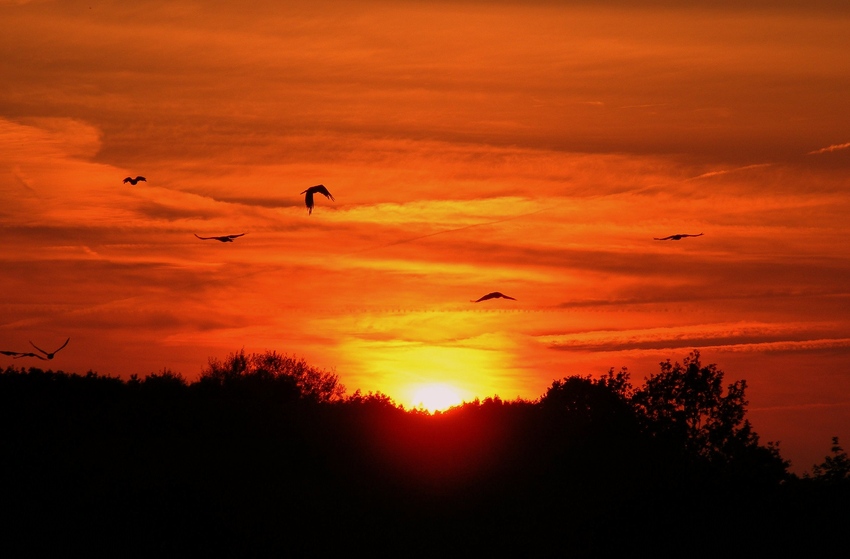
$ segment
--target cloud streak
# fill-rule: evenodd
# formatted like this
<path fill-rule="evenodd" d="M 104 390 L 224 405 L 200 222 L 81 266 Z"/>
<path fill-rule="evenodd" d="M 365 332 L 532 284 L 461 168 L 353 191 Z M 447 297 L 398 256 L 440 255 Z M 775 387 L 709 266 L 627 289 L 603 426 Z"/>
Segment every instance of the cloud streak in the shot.
<path fill-rule="evenodd" d="M 823 154 L 846 149 L 850 148 L 850 142 L 847 143 L 835 144 L 822 148 L 808 152 L 809 155 Z"/>

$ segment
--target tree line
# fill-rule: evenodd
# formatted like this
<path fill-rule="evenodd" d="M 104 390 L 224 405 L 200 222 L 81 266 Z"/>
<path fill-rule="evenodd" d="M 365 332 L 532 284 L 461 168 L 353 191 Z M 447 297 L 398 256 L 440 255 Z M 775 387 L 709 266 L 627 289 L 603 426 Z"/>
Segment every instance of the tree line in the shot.
<path fill-rule="evenodd" d="M 827 550 L 850 516 L 850 459 L 834 437 L 830 454 L 805 477 L 793 475 L 776 442 L 762 443 L 747 418 L 746 381 L 729 381 L 715 364 L 703 364 L 696 350 L 679 362 L 663 361 L 659 371 L 635 386 L 626 368 L 599 376 L 567 376 L 554 381 L 537 400 L 478 399 L 435 414 L 398 405 L 384 393 L 347 393 L 337 375 L 287 355 L 238 351 L 223 360 L 212 359 L 194 382 L 168 370 L 126 380 L 90 372 L 84 375 L 10 367 L 0 373 L 0 423 L 2 430 L 3 547 L 36 554 L 74 549 L 111 554 L 324 555 L 362 551 L 380 555 L 454 555 L 492 551 L 585 557 L 611 553 L 714 554 L 727 550 L 750 553 Z"/>

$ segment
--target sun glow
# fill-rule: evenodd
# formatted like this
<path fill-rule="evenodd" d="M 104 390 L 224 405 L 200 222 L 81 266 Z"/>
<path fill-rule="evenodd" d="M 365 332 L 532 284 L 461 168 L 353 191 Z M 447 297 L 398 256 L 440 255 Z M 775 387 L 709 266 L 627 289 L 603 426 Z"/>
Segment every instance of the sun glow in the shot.
<path fill-rule="evenodd" d="M 423 408 L 432 413 L 436 411 L 443 411 L 451 407 L 462 403 L 462 399 L 457 390 L 450 385 L 441 383 L 432 383 L 418 386 L 414 388 L 412 400 L 413 406 L 417 408 Z"/>

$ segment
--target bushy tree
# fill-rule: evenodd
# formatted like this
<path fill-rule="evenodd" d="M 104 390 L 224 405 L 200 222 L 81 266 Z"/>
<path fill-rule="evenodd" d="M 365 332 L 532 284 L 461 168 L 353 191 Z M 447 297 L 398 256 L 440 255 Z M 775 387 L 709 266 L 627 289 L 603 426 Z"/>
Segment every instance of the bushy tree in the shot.
<path fill-rule="evenodd" d="M 365 394 L 358 388 L 353 394 L 344 398 L 340 401 L 346 404 L 378 408 L 404 408 L 397 405 L 391 397 L 379 391 L 377 392 L 370 391 Z"/>
<path fill-rule="evenodd" d="M 824 462 L 818 465 L 813 465 L 813 472 L 815 480 L 833 483 L 850 482 L 850 458 L 840 445 L 838 437 L 833 437 L 832 440 L 831 456 L 825 457 Z"/>
<path fill-rule="evenodd" d="M 574 445 L 590 445 L 598 450 L 604 448 L 606 455 L 614 450 L 627 452 L 622 444 L 638 435 L 640 425 L 627 395 L 629 388 L 627 372 L 623 371 L 615 375 L 611 370 L 609 375 L 596 380 L 590 377 L 572 376 L 554 381 L 539 401 L 538 405 L 543 423 L 541 427 L 552 439 L 548 444 L 560 446 L 567 455 L 572 455 L 573 450 L 568 450 Z"/>
<path fill-rule="evenodd" d="M 781 458 L 777 444 L 759 445 L 759 438 L 745 416 L 748 402 L 745 395 L 746 381 L 740 380 L 727 384 L 724 391 L 724 373 L 713 364 L 705 365 L 701 364 L 699 351 L 695 350 L 680 363 L 671 363 L 669 359 L 661 363 L 661 373 L 649 377 L 643 386 L 635 391 L 632 401 L 642 420 L 646 431 L 656 437 L 682 449 L 692 457 L 699 458 L 738 477 L 769 479 L 777 481 L 786 477 L 789 463 Z"/>
<path fill-rule="evenodd" d="M 546 410 L 567 416 L 574 422 L 580 424 L 586 424 L 596 421 L 612 422 L 613 418 L 612 414 L 625 409 L 625 402 L 616 391 L 601 381 L 595 381 L 591 377 L 572 376 L 554 381 L 540 401 L 542 408 Z"/>
<path fill-rule="evenodd" d="M 345 392 L 345 387 L 339 383 L 338 375 L 308 365 L 305 360 L 269 351 L 263 353 L 246 355 L 243 349 L 236 353 L 232 353 L 224 360 L 210 359 L 208 366 L 201 374 L 197 385 L 207 389 L 214 388 L 233 393 L 249 394 L 260 397 L 287 400 L 301 399 L 316 402 L 333 402 L 342 398 Z"/>
<path fill-rule="evenodd" d="M 161 372 L 148 374 L 142 382 L 142 386 L 165 386 L 183 388 L 188 386 L 186 379 L 180 373 L 176 373 L 165 367 Z"/>

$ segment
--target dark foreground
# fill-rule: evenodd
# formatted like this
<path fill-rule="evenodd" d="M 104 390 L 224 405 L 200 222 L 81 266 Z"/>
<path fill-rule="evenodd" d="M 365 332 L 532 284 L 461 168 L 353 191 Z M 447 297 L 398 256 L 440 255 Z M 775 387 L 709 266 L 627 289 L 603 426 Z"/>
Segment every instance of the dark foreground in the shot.
<path fill-rule="evenodd" d="M 8 557 L 53 553 L 119 556 L 331 556 L 367 553 L 371 556 L 453 556 L 488 553 L 574 557 L 620 555 L 686 556 L 813 555 L 837 548 L 850 521 L 850 469 L 840 448 L 808 479 L 790 475 L 775 445 L 761 445 L 745 418 L 744 382 L 722 386 L 722 371 L 700 365 L 698 352 L 679 365 L 668 365 L 639 388 L 632 387 L 625 371 L 595 380 L 575 376 L 558 381 L 536 402 L 477 401 L 435 416 L 401 409 L 381 394 L 344 396 L 334 377 L 286 357 L 234 355 L 225 363 L 215 363 L 192 385 L 168 372 L 126 382 L 109 377 L 8 369 L 0 375 L 0 500 L 0 553 Z"/>

